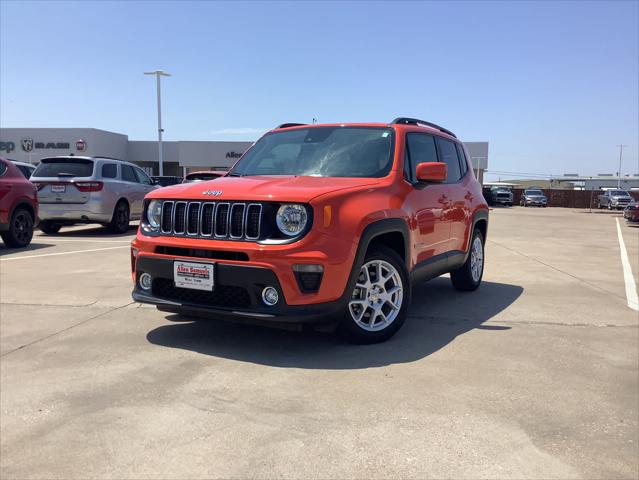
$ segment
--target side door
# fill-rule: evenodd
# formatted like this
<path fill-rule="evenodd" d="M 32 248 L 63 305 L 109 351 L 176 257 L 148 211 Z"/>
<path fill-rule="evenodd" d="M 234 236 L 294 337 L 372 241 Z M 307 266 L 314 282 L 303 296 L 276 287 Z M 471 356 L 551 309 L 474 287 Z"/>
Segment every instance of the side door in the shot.
<path fill-rule="evenodd" d="M 437 138 L 438 150 L 440 157 L 440 161 L 446 163 L 448 172 L 446 183 L 448 185 L 449 205 L 448 217 L 450 228 L 450 237 L 448 251 L 464 251 L 465 249 L 468 226 L 470 215 L 470 210 L 468 206 L 472 200 L 472 194 L 468 185 L 471 180 L 471 175 L 467 175 L 468 169 L 464 156 L 464 166 L 466 167 L 463 172 L 458 145 L 454 142 L 438 136 Z"/>
<path fill-rule="evenodd" d="M 130 165 L 122 164 L 120 165 L 121 171 L 121 178 L 124 185 L 124 192 L 130 206 L 130 215 L 132 219 L 136 219 L 141 215 L 142 209 L 142 201 L 144 197 L 144 193 L 141 185 L 135 173 L 134 167 Z"/>
<path fill-rule="evenodd" d="M 405 204 L 411 214 L 412 244 L 415 256 L 414 261 L 416 266 L 432 260 L 441 255 L 445 254 L 448 248 L 450 232 L 449 211 L 449 188 L 448 184 L 432 183 L 426 184 L 418 182 L 416 178 L 416 167 L 418 163 L 439 161 L 435 139 L 433 135 L 409 131 L 406 135 L 404 173 L 405 179 L 411 186 Z"/>

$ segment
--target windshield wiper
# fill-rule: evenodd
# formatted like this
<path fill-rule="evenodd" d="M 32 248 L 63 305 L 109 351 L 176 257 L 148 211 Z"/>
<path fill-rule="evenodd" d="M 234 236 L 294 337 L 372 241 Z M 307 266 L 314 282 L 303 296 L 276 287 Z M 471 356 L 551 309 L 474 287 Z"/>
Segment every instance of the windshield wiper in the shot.
<path fill-rule="evenodd" d="M 64 172 L 62 172 L 57 174 L 58 177 L 74 177 L 76 176 L 75 174 Z"/>
<path fill-rule="evenodd" d="M 230 173 L 228 173 L 224 176 L 231 177 L 240 177 L 244 175 L 238 173 L 232 172 Z"/>

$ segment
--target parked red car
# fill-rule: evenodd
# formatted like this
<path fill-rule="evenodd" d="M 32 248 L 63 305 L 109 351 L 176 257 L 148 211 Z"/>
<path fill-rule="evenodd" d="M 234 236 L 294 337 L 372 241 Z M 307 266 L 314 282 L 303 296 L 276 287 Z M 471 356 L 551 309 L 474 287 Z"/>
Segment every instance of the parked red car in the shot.
<path fill-rule="evenodd" d="M 37 220 L 38 207 L 37 192 L 36 186 L 30 182 L 12 162 L 0 157 L 0 235 L 6 246 L 19 248 L 27 246 L 31 241 L 35 224 Z"/>

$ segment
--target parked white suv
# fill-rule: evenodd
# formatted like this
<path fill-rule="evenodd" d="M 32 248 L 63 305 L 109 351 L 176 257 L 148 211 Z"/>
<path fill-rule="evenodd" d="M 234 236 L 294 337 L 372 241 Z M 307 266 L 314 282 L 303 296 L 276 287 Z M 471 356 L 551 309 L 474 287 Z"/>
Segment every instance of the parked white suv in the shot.
<path fill-rule="evenodd" d="M 38 188 L 40 228 L 44 233 L 51 234 L 57 233 L 62 226 L 80 223 L 99 223 L 105 225 L 114 233 L 123 233 L 127 231 L 130 220 L 141 219 L 144 195 L 157 187 L 143 170 L 133 164 L 116 159 L 104 157 L 59 156 L 42 159 L 30 179 Z"/>

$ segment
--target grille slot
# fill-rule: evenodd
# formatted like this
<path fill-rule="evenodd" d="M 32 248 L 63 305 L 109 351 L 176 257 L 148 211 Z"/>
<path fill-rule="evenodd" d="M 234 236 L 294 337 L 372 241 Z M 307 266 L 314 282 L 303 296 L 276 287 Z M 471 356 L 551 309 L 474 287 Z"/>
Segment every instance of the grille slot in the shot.
<path fill-rule="evenodd" d="M 228 234 L 228 228 L 229 218 L 230 204 L 226 203 L 219 203 L 216 208 L 215 219 L 215 237 L 226 237 Z"/>
<path fill-rule="evenodd" d="M 184 236 L 206 238 L 241 240 L 256 240 L 260 238 L 262 229 L 263 205 L 259 203 L 229 202 L 171 201 L 167 200 L 162 203 L 160 234 L 167 236 Z"/>
<path fill-rule="evenodd" d="M 230 237 L 234 239 L 242 238 L 243 234 L 244 226 L 244 222 L 245 204 L 239 203 L 232 205 L 231 209 L 230 220 Z"/>
<path fill-rule="evenodd" d="M 178 234 L 185 234 L 185 220 L 187 202 L 181 201 L 175 203 L 173 214 L 173 233 Z"/>
<path fill-rule="evenodd" d="M 209 236 L 213 235 L 214 221 L 215 203 L 204 203 L 201 208 L 200 231 L 201 236 Z"/>
<path fill-rule="evenodd" d="M 216 307 L 235 308 L 245 308 L 251 305 L 250 297 L 248 292 L 245 288 L 237 286 L 221 285 L 216 285 L 212 292 L 186 289 L 175 287 L 173 280 L 161 278 L 157 278 L 153 280 L 152 289 L 154 295 L 165 298 L 189 304 L 204 305 Z"/>
<path fill-rule="evenodd" d="M 166 201 L 162 203 L 161 218 L 161 233 L 171 233 L 173 224 L 172 220 L 172 216 L 173 206 L 174 202 L 170 201 Z"/>
<path fill-rule="evenodd" d="M 245 223 L 245 235 L 247 239 L 255 239 L 259 238 L 260 234 L 260 225 L 262 209 L 262 204 L 249 204 L 247 208 L 246 218 Z"/>

